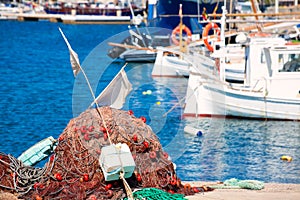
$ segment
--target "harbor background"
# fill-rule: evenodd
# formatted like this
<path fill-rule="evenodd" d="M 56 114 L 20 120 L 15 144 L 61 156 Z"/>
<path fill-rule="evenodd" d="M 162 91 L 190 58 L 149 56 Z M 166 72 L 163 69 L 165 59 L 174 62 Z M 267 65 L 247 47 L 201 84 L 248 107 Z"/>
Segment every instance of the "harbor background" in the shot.
<path fill-rule="evenodd" d="M 300 183 L 300 123 L 292 121 L 269 121 L 230 119 L 187 119 L 181 120 L 182 108 L 176 107 L 167 117 L 163 118 L 164 114 L 184 97 L 185 93 L 186 79 L 151 79 L 151 63 L 131 63 L 127 69 L 128 75 L 133 84 L 133 90 L 129 96 L 123 109 L 132 109 L 136 117 L 146 116 L 147 122 L 158 136 L 165 149 L 173 159 L 177 167 L 178 176 L 183 180 L 220 181 L 231 178 L 260 180 L 266 182 L 291 183 Z M 0 106 L 1 113 L 0 124 L 0 132 L 1 136 L 0 151 L 17 157 L 25 150 L 39 141 L 51 135 L 56 139 L 73 116 L 72 112 L 74 77 L 70 66 L 68 50 L 58 30 L 59 25 L 65 33 L 73 48 L 78 54 L 82 62 L 96 46 L 103 43 L 106 39 L 127 30 L 127 25 L 72 25 L 53 23 L 46 21 L 32 22 L 0 21 L 0 74 L 2 82 L 0 91 L 1 95 Z M 108 68 L 101 79 L 98 91 L 105 86 L 122 66 L 122 62 L 115 62 Z M 202 131 L 202 136 L 189 135 L 182 131 L 186 125 L 194 127 Z M 293 158 L 293 162 L 286 162 L 279 159 L 285 154 Z M 143 95 L 143 91 L 151 91 L 151 95 Z M 107 52 L 104 48 L 100 54 L 105 56 Z"/>

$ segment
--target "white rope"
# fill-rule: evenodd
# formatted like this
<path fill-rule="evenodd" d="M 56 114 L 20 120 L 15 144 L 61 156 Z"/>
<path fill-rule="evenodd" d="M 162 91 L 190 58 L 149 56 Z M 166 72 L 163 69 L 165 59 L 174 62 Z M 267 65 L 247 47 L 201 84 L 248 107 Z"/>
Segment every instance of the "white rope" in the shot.
<path fill-rule="evenodd" d="M 121 164 L 122 169 L 121 169 L 119 178 L 122 179 L 126 192 L 128 199 L 129 200 L 134 200 L 132 191 L 124 176 L 125 172 L 124 171 L 122 160 L 120 156 L 121 150 L 121 146 L 115 146 L 116 149 L 118 153 L 118 157 Z"/>
<path fill-rule="evenodd" d="M 129 185 L 124 177 L 124 172 L 122 171 L 121 170 L 120 177 L 122 179 L 126 192 L 128 199 L 129 200 L 134 200 L 132 191 Z"/>

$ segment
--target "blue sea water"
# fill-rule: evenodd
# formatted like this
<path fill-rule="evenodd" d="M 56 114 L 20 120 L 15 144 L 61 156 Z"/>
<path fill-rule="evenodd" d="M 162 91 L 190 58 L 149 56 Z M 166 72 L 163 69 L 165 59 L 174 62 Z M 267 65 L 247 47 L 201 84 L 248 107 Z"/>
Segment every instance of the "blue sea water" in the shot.
<path fill-rule="evenodd" d="M 1 82 L 0 93 L 0 132 L 1 136 L 0 151 L 17 157 L 25 150 L 39 141 L 49 136 L 56 138 L 61 134 L 71 118 L 75 117 L 89 105 L 82 102 L 82 108 L 78 108 L 78 100 L 74 94 L 78 92 L 80 75 L 75 80 L 71 69 L 68 50 L 58 30 L 61 27 L 79 58 L 83 66 L 87 68 L 87 75 L 93 79 L 92 84 L 97 94 L 104 88 L 125 63 L 115 62 L 106 55 L 108 48 L 107 41 L 120 42 L 123 38 L 122 32 L 128 30 L 127 25 L 69 25 L 44 21 L 34 22 L 0 21 L 0 78 Z M 180 119 L 183 109 L 177 104 L 184 98 L 187 80 L 183 78 L 177 79 L 154 79 L 150 76 L 152 67 L 152 63 L 130 63 L 125 69 L 134 88 L 129 95 L 123 108 L 125 110 L 132 109 L 136 117 L 145 116 L 149 125 L 158 136 L 164 148 L 172 158 L 177 167 L 178 176 L 183 180 L 222 181 L 231 178 L 260 180 L 265 182 L 300 183 L 300 123 L 292 121 L 268 121 L 229 119 L 213 119 L 209 118 L 193 119 Z M 195 127 L 203 132 L 202 136 L 195 136 L 183 132 L 185 126 Z M 293 162 L 286 162 L 279 159 L 285 154 L 293 158 Z M 85 92 L 89 93 L 87 88 Z"/>

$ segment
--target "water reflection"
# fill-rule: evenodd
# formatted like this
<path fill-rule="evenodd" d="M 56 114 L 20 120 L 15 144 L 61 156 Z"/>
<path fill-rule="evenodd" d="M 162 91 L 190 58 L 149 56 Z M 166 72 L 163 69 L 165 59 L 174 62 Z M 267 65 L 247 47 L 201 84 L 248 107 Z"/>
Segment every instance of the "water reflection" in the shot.
<path fill-rule="evenodd" d="M 177 160 L 178 173 L 183 176 L 188 180 L 224 180 L 229 178 L 250 179 L 260 180 L 268 182 L 300 183 L 300 158 L 299 154 L 300 144 L 300 122 L 269 121 L 243 120 L 227 119 L 223 121 L 223 129 L 211 129 L 212 119 L 187 119 L 185 123 L 192 126 L 196 126 L 203 132 L 203 136 L 199 138 L 190 136 L 190 143 L 189 148 L 181 158 Z M 289 163 L 279 159 L 284 155 L 288 155 L 292 157 L 293 161 Z M 214 123 L 218 120 L 213 119 Z"/>

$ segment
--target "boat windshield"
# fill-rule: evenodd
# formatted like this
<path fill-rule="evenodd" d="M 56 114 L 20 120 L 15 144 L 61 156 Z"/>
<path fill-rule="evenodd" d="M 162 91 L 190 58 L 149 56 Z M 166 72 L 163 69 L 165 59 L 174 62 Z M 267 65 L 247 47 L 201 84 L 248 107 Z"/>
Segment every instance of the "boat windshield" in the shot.
<path fill-rule="evenodd" d="M 279 72 L 296 72 L 300 71 L 300 55 L 299 53 L 297 54 L 279 54 Z"/>

